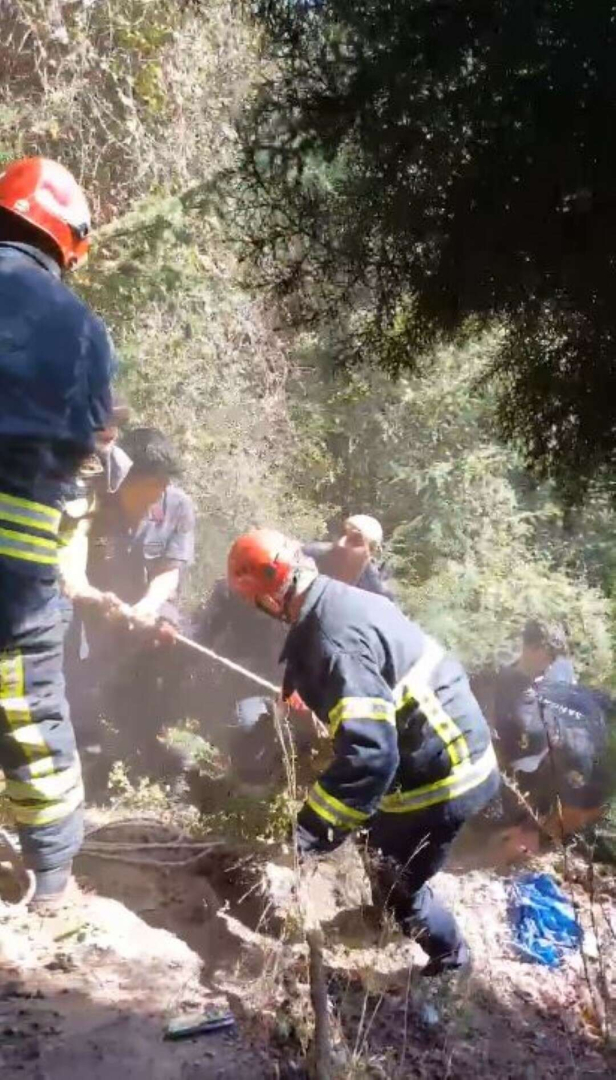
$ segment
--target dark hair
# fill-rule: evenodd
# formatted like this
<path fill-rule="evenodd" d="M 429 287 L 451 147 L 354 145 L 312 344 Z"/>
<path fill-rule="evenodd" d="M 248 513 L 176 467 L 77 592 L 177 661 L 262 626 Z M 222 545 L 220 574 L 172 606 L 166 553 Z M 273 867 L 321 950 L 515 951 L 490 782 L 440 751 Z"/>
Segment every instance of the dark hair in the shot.
<path fill-rule="evenodd" d="M 523 644 L 532 648 L 543 648 L 551 652 L 554 657 L 568 654 L 568 648 L 566 632 L 563 625 L 535 619 L 526 621 L 522 636 Z"/>
<path fill-rule="evenodd" d="M 159 429 L 146 427 L 132 429 L 126 432 L 122 440 L 121 445 L 132 461 L 132 467 L 129 476 L 146 475 L 165 476 L 169 478 L 179 475 L 180 467 L 174 448 L 169 440 Z"/>
<path fill-rule="evenodd" d="M 24 243 L 36 248 L 54 259 L 62 269 L 63 261 L 61 248 L 45 233 L 17 215 L 0 206 L 0 242 Z"/>

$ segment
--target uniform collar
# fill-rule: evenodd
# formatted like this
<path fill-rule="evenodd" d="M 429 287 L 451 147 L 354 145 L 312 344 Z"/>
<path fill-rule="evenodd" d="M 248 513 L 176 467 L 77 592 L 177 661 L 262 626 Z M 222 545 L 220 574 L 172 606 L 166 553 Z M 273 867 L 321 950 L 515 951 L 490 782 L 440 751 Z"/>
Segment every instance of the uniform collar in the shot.
<path fill-rule="evenodd" d="M 61 278 L 61 270 L 59 265 L 55 259 L 34 246 L 26 243 L 7 241 L 0 241 L 0 251 L 8 249 L 10 251 L 16 252 L 29 258 L 36 262 L 55 277 Z"/>
<path fill-rule="evenodd" d="M 301 625 L 315 607 L 326 589 L 330 583 L 330 579 L 323 575 L 319 575 L 308 589 L 298 617 L 291 627 L 282 652 L 280 658 L 280 663 L 288 658 L 290 645 Z"/>

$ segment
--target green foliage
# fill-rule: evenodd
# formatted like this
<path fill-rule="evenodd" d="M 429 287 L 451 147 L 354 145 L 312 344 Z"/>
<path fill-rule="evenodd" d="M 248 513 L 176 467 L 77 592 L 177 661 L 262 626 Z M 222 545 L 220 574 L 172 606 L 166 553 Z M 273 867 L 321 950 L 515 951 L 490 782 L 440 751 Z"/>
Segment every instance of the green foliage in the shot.
<path fill-rule="evenodd" d="M 461 22 L 459 43 L 446 48 L 454 14 L 423 4 L 332 3 L 323 52 L 323 5 L 285 4 L 288 33 L 274 62 L 258 58 L 259 39 L 230 0 L 196 4 L 133 0 L 110 4 L 45 5 L 41 0 L 5 4 L 0 19 L 0 130 L 5 158 L 26 151 L 59 156 L 83 178 L 101 222 L 90 261 L 76 285 L 109 323 L 121 356 L 121 379 L 139 421 L 160 425 L 176 441 L 184 462 L 184 484 L 196 500 L 199 522 L 198 561 L 187 602 L 201 596 L 223 569 L 228 542 L 239 529 L 266 523 L 310 539 L 351 511 L 373 512 L 383 520 L 403 605 L 476 668 L 496 661 L 514 648 L 523 619 L 533 614 L 562 618 L 568 624 L 583 674 L 594 682 L 611 678 L 611 629 L 616 553 L 610 497 L 596 495 L 584 510 L 563 510 L 550 484 L 529 481 L 516 450 L 496 437 L 498 412 L 513 436 L 532 437 L 516 425 L 523 383 L 533 372 L 532 349 L 545 351 L 548 376 L 561 366 L 556 315 L 546 338 L 534 321 L 512 321 L 526 260 L 504 265 L 497 279 L 485 269 L 499 241 L 498 217 L 476 220 L 482 205 L 460 195 L 461 183 L 479 182 L 452 135 L 451 115 L 461 92 L 471 119 L 484 99 L 474 84 L 480 65 L 452 82 L 469 29 Z M 236 114 L 256 97 L 259 129 L 274 135 L 267 147 L 256 146 L 239 180 Z M 268 277 L 289 287 L 283 298 L 259 293 L 238 257 L 237 234 L 248 235 Z M 299 335 L 280 333 L 281 309 L 300 317 L 315 309 L 337 317 Z M 480 124 L 462 139 L 467 152 L 491 153 L 499 127 L 487 134 Z M 434 347 L 434 312 L 447 328 L 462 327 L 462 344 Z M 381 371 L 364 364 L 338 368 L 332 358 L 363 351 L 385 360 Z M 304 109 L 322 69 L 327 76 L 310 131 Z M 534 415 L 545 418 L 553 382 L 528 395 Z M 498 376 L 510 397 L 498 397 L 490 375 L 506 353 L 513 360 L 510 373 Z M 254 805 L 227 805 L 228 827 L 243 829 Z M 512 166 L 505 152 L 481 179 L 482 191 Z M 260 835 L 273 835 L 277 815 L 265 806 L 255 826 Z M 149 804 L 158 794 L 130 783 L 120 796 Z M 393 169 L 396 151 L 417 154 L 417 167 Z M 510 190 L 513 230 L 523 238 L 518 195 Z M 386 372 L 411 357 L 416 370 L 393 381 Z M 514 366 L 523 344 L 514 334 L 524 324 L 528 365 Z M 422 32 L 409 43 L 404 31 L 412 16 Z M 484 328 L 505 295 L 505 317 Z M 265 181 L 246 202 L 245 179 Z M 363 49 L 365 24 L 375 28 L 374 45 Z M 449 214 L 456 197 L 467 213 L 459 220 Z M 541 287 L 552 279 L 538 273 L 534 252 L 530 267 Z M 311 25 L 292 38 L 302 11 Z M 393 107 L 400 122 L 382 132 Z M 293 77 L 284 66 L 291 56 L 298 60 Z M 434 71 L 428 78 L 424 53 L 430 52 Z M 391 56 L 393 20 L 399 44 Z M 382 83 L 364 81 L 371 69 Z M 492 5 L 493 19 L 508 5 Z M 52 18 L 60 10 L 64 34 Z M 26 34 L 31 48 L 16 48 Z M 459 307 L 450 309 L 453 286 Z"/>
<path fill-rule="evenodd" d="M 206 833 L 217 834 L 245 841 L 259 841 L 283 843 L 288 840 L 299 806 L 285 789 L 270 797 L 263 796 L 255 797 L 227 792 L 224 804 L 220 809 L 201 815 L 202 827 Z"/>
<path fill-rule="evenodd" d="M 616 29 L 611 2 L 538 4 L 533 0 L 436 4 L 426 0 L 330 0 L 326 3 L 255 0 L 249 5 L 268 36 L 267 56 L 276 62 L 262 77 L 260 93 L 242 128 L 245 180 L 251 194 L 249 248 L 267 278 L 300 322 L 316 314 L 346 318 L 349 303 L 370 313 L 358 336 L 345 334 L 337 344 L 345 356 L 377 357 L 388 369 L 410 368 L 440 334 L 462 333 L 470 315 L 482 326 L 498 320 L 504 331 L 498 366 L 506 384 L 500 395 L 500 420 L 507 434 L 523 442 L 528 458 L 555 477 L 570 496 L 577 496 L 604 468 L 608 476 L 616 456 L 612 402 L 616 390 L 613 240 L 616 212 L 613 196 L 616 158 L 609 132 L 616 98 L 616 70 L 613 59 Z"/>
<path fill-rule="evenodd" d="M 390 538 L 388 558 L 399 582 L 400 599 L 408 613 L 453 648 L 472 670 L 499 664 L 513 655 L 526 617 L 558 618 L 567 625 L 581 675 L 596 685 L 611 678 L 612 653 L 610 601 L 587 579 L 591 553 L 607 546 L 608 520 L 615 520 L 605 504 L 580 514 L 573 536 L 569 517 L 557 503 L 550 485 L 530 485 L 516 451 L 494 440 L 494 401 L 484 379 L 499 345 L 499 334 L 474 335 L 463 348 L 441 348 L 430 362 L 430 379 L 419 375 L 392 380 L 370 367 L 354 367 L 351 371 L 332 373 L 325 346 L 321 352 L 310 337 L 299 357 L 294 398 L 311 400 L 311 411 L 304 438 L 314 449 L 294 465 L 300 491 L 311 483 L 334 517 L 357 509 L 378 513 Z"/>
<path fill-rule="evenodd" d="M 223 569 L 229 542 L 236 532 L 254 523 L 279 523 L 308 536 L 323 523 L 317 508 L 297 497 L 287 465 L 288 447 L 297 441 L 286 398 L 287 363 L 280 337 L 271 330 L 271 315 L 242 282 L 240 268 L 221 215 L 229 205 L 237 144 L 231 121 L 239 100 L 247 93 L 257 61 L 249 34 L 230 0 L 211 0 L 206 10 L 162 0 L 120 0 L 118 4 L 61 5 L 61 36 L 51 6 L 35 0 L 13 3 L 0 50 L 0 133 L 8 154 L 31 152 L 58 156 L 80 176 L 94 204 L 95 219 L 107 221 L 96 233 L 90 262 L 74 280 L 78 288 L 109 325 L 121 359 L 121 380 L 134 408 L 136 421 L 160 425 L 176 441 L 184 462 L 184 485 L 195 499 L 199 513 L 198 558 L 186 599 L 199 599 Z M 17 42 L 28 33 L 32 48 L 20 55 Z"/>

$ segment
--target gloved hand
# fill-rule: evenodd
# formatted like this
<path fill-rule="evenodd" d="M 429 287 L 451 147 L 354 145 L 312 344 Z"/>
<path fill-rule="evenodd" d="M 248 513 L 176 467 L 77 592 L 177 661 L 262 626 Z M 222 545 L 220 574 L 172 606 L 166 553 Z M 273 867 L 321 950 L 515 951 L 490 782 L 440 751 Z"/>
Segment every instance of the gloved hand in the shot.
<path fill-rule="evenodd" d="M 310 711 L 297 691 L 293 691 L 283 702 L 291 709 L 299 712 Z"/>

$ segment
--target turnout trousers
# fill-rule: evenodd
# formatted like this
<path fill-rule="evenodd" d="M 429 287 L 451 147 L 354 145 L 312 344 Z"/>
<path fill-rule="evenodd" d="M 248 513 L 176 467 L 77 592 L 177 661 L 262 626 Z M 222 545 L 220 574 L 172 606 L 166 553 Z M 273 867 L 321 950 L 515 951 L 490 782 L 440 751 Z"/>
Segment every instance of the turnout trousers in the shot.
<path fill-rule="evenodd" d="M 4 776 L 5 793 L 10 802 L 22 846 L 24 862 L 54 891 L 54 874 L 60 882 L 81 844 L 83 833 L 83 789 L 80 765 L 66 697 L 63 673 L 63 649 L 64 627 L 60 611 L 56 605 L 44 605 L 36 617 L 0 644 L 0 768 Z M 2 602 L 0 597 L 0 620 L 2 616 Z"/>
<path fill-rule="evenodd" d="M 432 891 L 429 881 L 443 867 L 453 842 L 467 819 L 479 811 L 494 797 L 499 787 L 499 776 L 495 770 L 482 784 L 461 796 L 424 809 L 403 813 L 379 812 L 371 822 L 368 833 L 369 871 L 377 901 L 392 912 L 403 932 L 417 941 L 432 961 L 451 957 L 454 964 L 466 944 L 454 916 Z"/>

